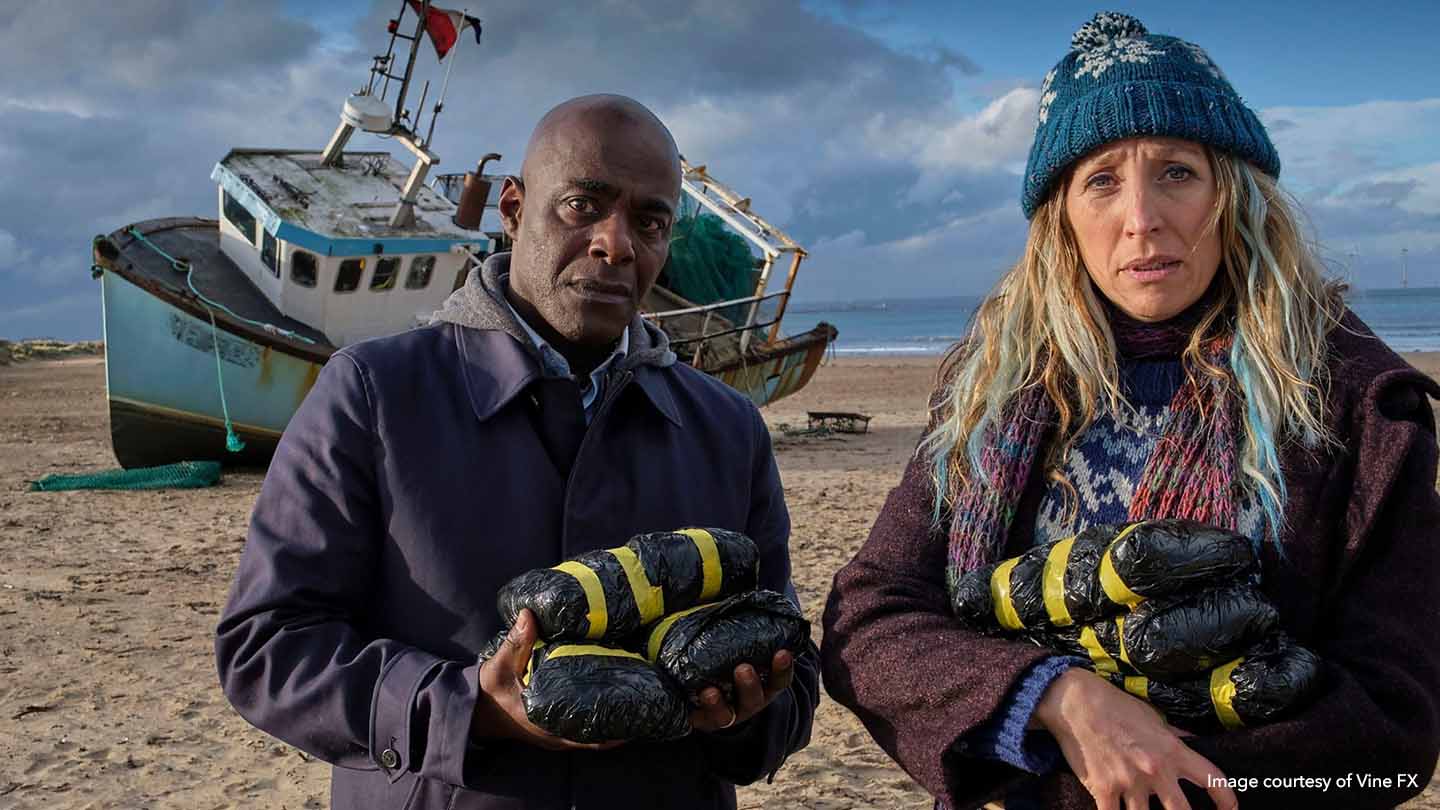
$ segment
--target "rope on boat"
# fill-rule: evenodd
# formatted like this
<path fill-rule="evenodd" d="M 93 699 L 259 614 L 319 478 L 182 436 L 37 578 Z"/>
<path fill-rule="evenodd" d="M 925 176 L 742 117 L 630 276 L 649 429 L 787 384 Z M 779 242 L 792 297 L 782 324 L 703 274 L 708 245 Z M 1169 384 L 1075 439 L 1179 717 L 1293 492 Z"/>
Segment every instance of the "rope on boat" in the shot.
<path fill-rule="evenodd" d="M 189 262 L 172 257 L 157 245 L 147 238 L 131 225 L 128 232 L 158 254 L 168 260 L 173 270 L 186 274 L 188 287 L 195 296 L 206 305 L 223 311 L 233 319 L 261 329 L 268 333 L 313 345 L 317 344 L 315 340 L 291 330 L 270 323 L 247 318 L 240 315 L 221 303 L 207 298 L 195 287 Z"/>
<path fill-rule="evenodd" d="M 245 444 L 235 432 L 229 413 L 224 389 L 222 364 L 219 351 L 219 335 L 214 310 L 218 308 L 237 320 L 259 327 L 268 332 L 281 334 L 310 343 L 314 341 L 290 331 L 262 322 L 239 316 L 227 307 L 206 297 L 195 287 L 193 273 L 188 262 L 174 258 L 142 234 L 132 225 L 127 232 L 150 249 L 166 259 L 174 270 L 185 274 L 188 287 L 206 309 L 212 328 L 212 350 L 215 360 L 217 375 L 217 383 L 226 432 L 226 447 L 229 452 L 238 453 L 244 449 Z"/>

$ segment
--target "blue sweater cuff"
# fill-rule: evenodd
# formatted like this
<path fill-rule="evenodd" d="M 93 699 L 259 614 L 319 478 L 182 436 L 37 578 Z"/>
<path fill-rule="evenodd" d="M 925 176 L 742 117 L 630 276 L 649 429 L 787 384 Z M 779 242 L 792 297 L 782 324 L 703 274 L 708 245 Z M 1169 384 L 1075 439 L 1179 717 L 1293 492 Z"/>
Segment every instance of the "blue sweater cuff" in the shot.
<path fill-rule="evenodd" d="M 1006 702 L 1002 704 L 990 720 L 962 736 L 957 743 L 958 750 L 963 754 L 997 760 L 1034 774 L 1045 774 L 1058 765 L 1063 755 L 1049 732 L 1025 730 L 1044 692 L 1052 682 L 1067 670 L 1079 663 L 1076 658 L 1052 656 L 1033 665 L 1022 677 Z"/>

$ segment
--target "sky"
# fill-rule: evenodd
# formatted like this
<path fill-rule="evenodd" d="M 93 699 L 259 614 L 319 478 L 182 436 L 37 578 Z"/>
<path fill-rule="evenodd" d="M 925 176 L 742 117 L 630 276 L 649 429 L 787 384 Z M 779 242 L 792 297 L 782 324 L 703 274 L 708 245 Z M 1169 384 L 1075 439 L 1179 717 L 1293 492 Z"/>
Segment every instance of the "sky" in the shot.
<path fill-rule="evenodd" d="M 517 172 L 527 134 L 546 109 L 577 94 L 617 91 L 646 103 L 671 127 L 686 157 L 753 200 L 754 209 L 786 230 L 811 252 L 794 291 L 796 303 L 982 294 L 1019 255 L 1027 225 L 1019 208 L 1020 177 L 1034 130 L 1040 79 L 1066 51 L 1073 30 L 1102 8 L 1135 14 L 1152 32 L 1179 36 L 1204 47 L 1266 124 L 1282 158 L 1281 183 L 1301 202 L 1320 253 L 1335 273 L 1361 288 L 1399 287 L 1403 255 L 1411 286 L 1440 286 L 1440 78 L 1440 4 L 1430 0 L 1369 5 L 1321 2 L 1110 3 L 1093 9 L 1074 2 L 869 2 L 865 0 L 593 0 L 584 3 L 469 0 L 485 26 L 481 46 L 466 38 L 456 51 L 450 92 L 432 144 L 443 172 L 464 171 L 487 151 L 505 155 L 486 172 Z M 66 0 L 62 14 L 51 3 L 0 2 L 0 216 L 0 338 L 97 339 L 101 330 L 99 287 L 89 274 L 91 237 L 149 217 L 217 215 L 211 168 L 233 147 L 321 148 L 334 130 L 343 98 L 362 84 L 400 0 Z M 433 52 L 422 49 L 416 74 L 441 79 Z M 358 133 L 350 148 L 385 148 L 387 143 Z"/>

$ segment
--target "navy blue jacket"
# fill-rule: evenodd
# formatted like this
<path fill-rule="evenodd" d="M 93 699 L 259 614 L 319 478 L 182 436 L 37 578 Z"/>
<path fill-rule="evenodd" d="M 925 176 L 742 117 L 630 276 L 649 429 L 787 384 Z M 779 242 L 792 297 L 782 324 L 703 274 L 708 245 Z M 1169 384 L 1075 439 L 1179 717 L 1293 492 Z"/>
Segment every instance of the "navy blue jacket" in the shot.
<path fill-rule="evenodd" d="M 766 427 L 753 404 L 739 393 L 681 363 L 616 370 L 565 480 L 538 435 L 529 393 L 542 372 L 534 356 L 511 333 L 440 323 L 345 348 L 332 357 L 285 432 L 264 483 L 216 643 L 221 683 L 233 706 L 255 726 L 334 765 L 331 802 L 335 808 L 734 808 L 734 787 L 775 772 L 788 754 L 807 744 L 819 689 L 815 649 L 798 652 L 795 683 L 763 712 L 729 733 L 701 734 L 662 744 L 631 743 L 603 753 L 556 753 L 510 742 L 473 746 L 467 736 L 477 692 L 478 650 L 501 629 L 495 594 L 512 576 L 589 550 L 619 545 L 636 533 L 699 525 L 743 531 L 760 545 L 762 587 L 790 593 L 789 519 Z"/>

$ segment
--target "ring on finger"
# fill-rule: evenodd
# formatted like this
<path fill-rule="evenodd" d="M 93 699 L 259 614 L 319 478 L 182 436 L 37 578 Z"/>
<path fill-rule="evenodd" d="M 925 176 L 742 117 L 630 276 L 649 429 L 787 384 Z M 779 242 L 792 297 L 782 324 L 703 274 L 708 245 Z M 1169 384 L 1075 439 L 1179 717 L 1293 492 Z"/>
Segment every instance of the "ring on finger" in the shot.
<path fill-rule="evenodd" d="M 735 709 L 731 707 L 731 716 L 728 722 L 720 727 L 722 730 L 731 728 L 737 721 L 738 715 Z"/>

